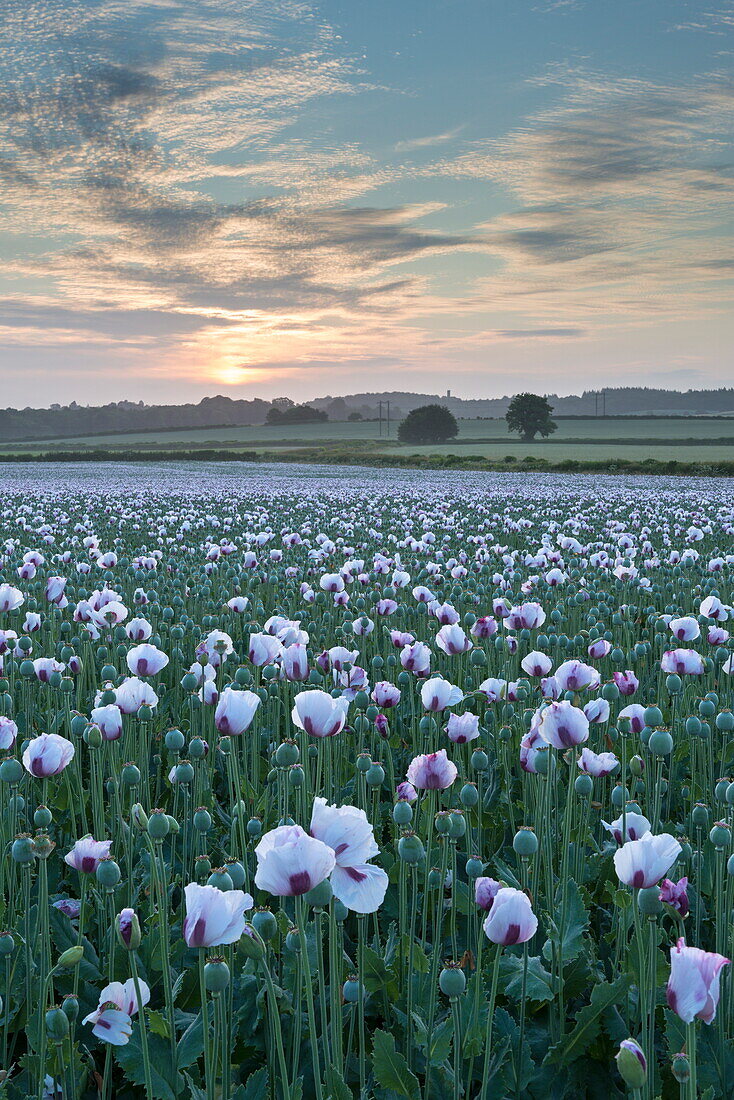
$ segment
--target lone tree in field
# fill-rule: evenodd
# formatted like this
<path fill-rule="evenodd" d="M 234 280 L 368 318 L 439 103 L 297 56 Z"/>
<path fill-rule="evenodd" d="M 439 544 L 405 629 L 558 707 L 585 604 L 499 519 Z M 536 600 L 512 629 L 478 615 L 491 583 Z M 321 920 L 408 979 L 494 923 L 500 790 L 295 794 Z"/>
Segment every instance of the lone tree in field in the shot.
<path fill-rule="evenodd" d="M 532 441 L 538 433 L 545 438 L 557 430 L 557 424 L 551 419 L 552 407 L 544 397 L 529 393 L 521 393 L 513 397 L 507 410 L 505 417 L 509 430 L 519 433 L 523 441 Z"/>
<path fill-rule="evenodd" d="M 419 444 L 436 443 L 443 443 L 458 436 L 458 426 L 455 418 L 451 412 L 443 406 L 436 404 L 431 404 L 414 409 L 401 422 L 398 429 L 398 439 L 403 442 Z"/>

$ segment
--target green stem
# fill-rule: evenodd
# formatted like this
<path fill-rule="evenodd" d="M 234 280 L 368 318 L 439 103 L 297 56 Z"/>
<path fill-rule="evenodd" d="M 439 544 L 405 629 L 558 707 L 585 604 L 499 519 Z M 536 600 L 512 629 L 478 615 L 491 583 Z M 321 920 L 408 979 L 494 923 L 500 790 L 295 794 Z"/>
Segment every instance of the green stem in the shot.
<path fill-rule="evenodd" d="M 130 964 L 138 1008 L 138 1012 L 144 1070 L 146 1094 L 148 1100 L 152 1100 L 153 1096 L 151 1072 L 147 1033 L 141 995 L 139 978 L 135 953 L 130 951 Z"/>
<path fill-rule="evenodd" d="M 503 948 L 501 944 L 497 946 L 493 967 L 491 987 L 488 1009 L 487 1029 L 485 1043 L 485 1053 L 482 1086 L 479 1100 L 488 1100 L 490 1081 L 490 1066 L 494 1013 L 500 965 Z"/>

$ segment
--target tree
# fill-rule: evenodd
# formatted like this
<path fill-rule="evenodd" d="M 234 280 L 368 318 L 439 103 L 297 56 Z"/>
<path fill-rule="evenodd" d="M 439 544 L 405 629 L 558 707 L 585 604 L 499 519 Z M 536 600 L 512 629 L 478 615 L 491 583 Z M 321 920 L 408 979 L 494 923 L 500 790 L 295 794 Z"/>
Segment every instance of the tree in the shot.
<path fill-rule="evenodd" d="M 328 421 L 328 415 L 326 411 L 316 409 L 306 404 L 302 405 L 292 404 L 286 407 L 274 405 L 267 412 L 265 421 L 266 425 L 280 424 L 284 425 Z"/>
<path fill-rule="evenodd" d="M 350 422 L 358 422 L 363 420 L 362 413 L 356 410 L 349 412 L 347 419 Z"/>
<path fill-rule="evenodd" d="M 529 393 L 521 393 L 513 397 L 507 410 L 505 417 L 509 430 L 520 434 L 524 441 L 531 442 L 538 433 L 545 438 L 557 430 L 557 424 L 551 419 L 552 407 L 544 397 Z"/>
<path fill-rule="evenodd" d="M 430 443 L 442 443 L 454 438 L 458 435 L 458 426 L 455 418 L 451 412 L 443 406 L 436 404 L 432 404 L 413 409 L 400 424 L 398 430 L 398 437 L 399 441 L 419 444 Z"/>

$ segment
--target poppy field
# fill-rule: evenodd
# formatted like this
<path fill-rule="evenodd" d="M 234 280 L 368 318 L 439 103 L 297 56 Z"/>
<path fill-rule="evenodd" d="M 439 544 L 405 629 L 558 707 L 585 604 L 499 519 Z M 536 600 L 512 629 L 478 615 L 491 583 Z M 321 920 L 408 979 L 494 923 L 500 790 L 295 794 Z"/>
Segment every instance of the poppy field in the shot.
<path fill-rule="evenodd" d="M 178 464 L 117 470 L 5 469 L 0 544 L 0 1094 L 11 1099 L 158 1100 L 494 1100 L 498 1098 L 725 1098 L 734 1095 L 734 712 L 734 493 L 728 480 L 389 471 Z"/>

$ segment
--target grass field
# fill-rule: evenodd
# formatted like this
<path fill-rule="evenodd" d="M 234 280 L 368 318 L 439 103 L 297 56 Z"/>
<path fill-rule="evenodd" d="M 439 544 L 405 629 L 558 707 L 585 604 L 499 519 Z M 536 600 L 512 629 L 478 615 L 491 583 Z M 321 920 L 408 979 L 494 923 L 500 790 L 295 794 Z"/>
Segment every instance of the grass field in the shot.
<path fill-rule="evenodd" d="M 275 450 L 354 446 L 356 459 L 358 453 L 407 454 L 473 456 L 500 460 L 509 455 L 519 460 L 530 456 L 556 462 L 568 459 L 658 459 L 663 461 L 675 458 L 687 462 L 719 461 L 734 458 L 734 426 L 722 420 L 660 418 L 639 420 L 632 417 L 625 420 L 601 419 L 560 420 L 552 439 L 526 443 L 509 433 L 504 420 L 459 420 L 459 438 L 447 445 L 418 446 L 396 442 L 397 424 L 391 425 L 390 437 L 379 437 L 379 424 L 332 422 L 285 426 L 248 426 L 82 436 L 69 439 L 2 444 L 4 452 L 23 453 L 103 449 L 111 451 L 130 449 L 153 451 L 197 448 L 247 449 L 262 454 Z"/>

